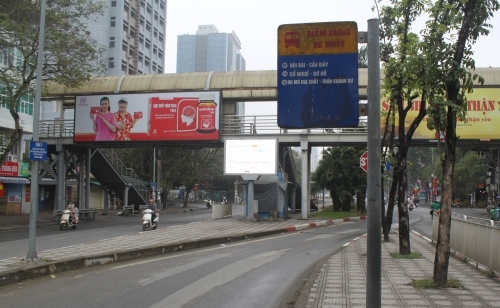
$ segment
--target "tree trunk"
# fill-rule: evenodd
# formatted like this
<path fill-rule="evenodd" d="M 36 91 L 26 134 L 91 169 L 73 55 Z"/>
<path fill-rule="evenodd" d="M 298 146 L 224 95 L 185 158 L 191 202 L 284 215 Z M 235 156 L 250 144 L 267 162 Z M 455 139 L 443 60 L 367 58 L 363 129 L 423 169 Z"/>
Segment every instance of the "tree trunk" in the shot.
<path fill-rule="evenodd" d="M 381 181 L 381 213 L 382 223 L 381 221 L 382 226 L 382 230 L 384 237 L 384 241 L 388 242 L 389 240 L 389 231 L 386 229 L 389 227 L 390 229 L 390 225 L 388 227 L 387 225 L 386 217 L 385 212 L 384 193 L 384 184 L 383 186 L 384 180 L 382 176 Z M 380 174 L 384 174 L 384 167 L 382 167 L 382 173 Z M 391 214 L 391 218 L 392 220 L 392 216 Z"/>
<path fill-rule="evenodd" d="M 406 169 L 407 164 L 406 157 L 407 156 L 400 152 L 400 161 L 399 168 L 397 173 L 398 179 L 398 201 L 399 235 L 399 253 L 402 255 L 406 255 L 411 254 L 410 241 L 408 208 L 406 200 L 406 188 L 407 186 Z"/>
<path fill-rule="evenodd" d="M 187 208 L 189 203 L 189 195 L 192 189 L 191 187 L 189 188 L 186 186 L 184 202 L 183 201 L 183 206 L 181 207 L 186 208 Z"/>
<path fill-rule="evenodd" d="M 394 170 L 393 178 L 390 189 L 389 194 L 387 209 L 386 220 L 385 218 L 386 224 L 386 228 L 382 230 L 384 230 L 384 241 L 389 241 L 389 234 L 391 230 L 391 228 L 393 217 L 394 206 L 397 201 L 395 199 L 397 187 L 398 180 L 397 179 L 397 172 L 398 168 L 396 167 Z"/>

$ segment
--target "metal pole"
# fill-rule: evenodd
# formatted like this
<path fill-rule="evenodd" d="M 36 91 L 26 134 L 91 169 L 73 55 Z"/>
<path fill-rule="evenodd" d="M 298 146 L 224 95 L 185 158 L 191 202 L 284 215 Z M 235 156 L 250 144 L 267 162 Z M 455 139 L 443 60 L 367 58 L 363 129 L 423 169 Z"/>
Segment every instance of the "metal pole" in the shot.
<path fill-rule="evenodd" d="M 38 131 L 40 112 L 41 90 L 44 41 L 45 23 L 45 15 L 46 1 L 42 0 L 41 1 L 40 30 L 37 63 L 37 71 L 36 86 L 33 116 L 33 141 L 39 141 L 39 129 Z M 26 258 L 31 260 L 38 259 L 36 248 L 36 224 L 38 213 L 38 209 L 39 191 L 38 193 L 39 164 L 39 160 L 33 160 L 31 179 L 31 192 L 30 213 L 29 236 L 29 249 Z"/>
<path fill-rule="evenodd" d="M 370 19 L 368 22 L 368 44 L 367 46 L 368 56 L 368 138 L 367 142 L 368 154 L 367 201 L 367 263 L 366 286 L 366 307 L 375 308 L 381 307 L 381 196 L 381 162 L 380 153 L 381 149 L 380 134 L 380 55 L 379 23 L 377 19 Z"/>

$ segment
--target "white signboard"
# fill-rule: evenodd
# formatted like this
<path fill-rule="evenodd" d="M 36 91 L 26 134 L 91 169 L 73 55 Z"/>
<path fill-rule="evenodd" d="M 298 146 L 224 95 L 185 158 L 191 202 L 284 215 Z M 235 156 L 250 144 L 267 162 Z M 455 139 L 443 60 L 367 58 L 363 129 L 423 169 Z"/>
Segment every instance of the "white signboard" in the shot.
<path fill-rule="evenodd" d="M 278 143 L 277 139 L 257 139 L 253 140 L 226 140 L 224 148 L 224 175 L 248 175 L 252 174 L 261 175 L 277 175 Z"/>

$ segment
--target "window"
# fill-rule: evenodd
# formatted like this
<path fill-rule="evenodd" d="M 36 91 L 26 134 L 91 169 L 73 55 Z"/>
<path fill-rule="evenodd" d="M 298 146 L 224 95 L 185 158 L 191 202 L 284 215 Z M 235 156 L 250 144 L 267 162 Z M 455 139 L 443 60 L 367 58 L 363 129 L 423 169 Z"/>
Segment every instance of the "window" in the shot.
<path fill-rule="evenodd" d="M 130 32 L 129 32 L 131 37 L 135 37 L 135 33 L 136 34 L 135 30 L 131 27 Z"/>
<path fill-rule="evenodd" d="M 158 21 L 159 15 L 158 16 L 158 12 L 155 11 L 154 15 L 154 19 L 157 21 Z"/>
<path fill-rule="evenodd" d="M 158 56 L 159 58 L 163 58 L 163 52 L 160 48 L 158 51 Z"/>
<path fill-rule="evenodd" d="M 122 63 L 121 68 L 124 74 L 127 74 L 127 64 Z"/>
<path fill-rule="evenodd" d="M 165 11 L 165 2 L 162 0 L 161 0 L 160 5 L 161 10 L 164 11 Z"/>
<path fill-rule="evenodd" d="M 163 27 L 165 23 L 165 22 L 163 17 L 160 17 L 160 19 L 159 24 Z"/>
<path fill-rule="evenodd" d="M 142 64 L 143 62 L 143 54 L 144 53 L 140 52 L 139 51 L 138 62 Z"/>
<path fill-rule="evenodd" d="M 113 27 L 117 26 L 116 25 L 116 17 L 111 17 L 111 22 L 110 26 Z"/>
<path fill-rule="evenodd" d="M 163 69 L 162 66 L 158 65 L 158 73 L 163 73 Z"/>
<path fill-rule="evenodd" d="M 143 34 L 139 34 L 139 42 L 142 46 L 144 43 L 144 35 Z"/>
<path fill-rule="evenodd" d="M 145 21 L 144 17 L 142 15 L 140 18 L 140 24 L 143 28 L 144 27 Z"/>
<path fill-rule="evenodd" d="M 151 47 L 151 41 L 148 39 L 146 39 L 145 47 L 148 49 L 152 48 Z"/>
<path fill-rule="evenodd" d="M 141 7 L 144 8 L 145 8 L 145 0 L 141 0 Z"/>
<path fill-rule="evenodd" d="M 152 72 L 156 72 L 157 68 L 157 66 L 155 62 L 153 62 L 152 68 Z"/>
<path fill-rule="evenodd" d="M 115 37 L 110 37 L 109 47 L 115 47 Z"/>
<path fill-rule="evenodd" d="M 111 1 L 111 7 L 116 7 L 117 1 Z"/>
<path fill-rule="evenodd" d="M 155 45 L 153 45 L 153 54 L 156 55 L 157 55 L 157 46 Z"/>
<path fill-rule="evenodd" d="M 125 12 L 129 13 L 127 12 L 129 12 L 129 7 L 128 3 L 124 3 L 124 8 Z"/>
<path fill-rule="evenodd" d="M 115 66 L 115 62 L 114 64 L 115 60 L 114 62 L 114 57 L 109 57 L 108 66 L 108 68 L 114 68 Z"/>
<path fill-rule="evenodd" d="M 150 66 L 150 61 L 149 57 L 146 56 L 145 59 L 144 65 L 149 68 Z"/>
<path fill-rule="evenodd" d="M 123 41 L 125 42 L 122 42 L 122 50 L 125 52 L 129 51 L 128 50 L 128 46 L 127 42 Z"/>
<path fill-rule="evenodd" d="M 163 44 L 164 38 L 163 34 L 160 33 L 158 38 L 159 42 L 162 42 Z"/>
<path fill-rule="evenodd" d="M 154 29 L 154 37 L 157 38 L 158 36 L 158 31 L 155 27 Z"/>
<path fill-rule="evenodd" d="M 128 25 L 124 23 L 123 26 L 123 31 L 126 33 L 128 33 Z"/>
<path fill-rule="evenodd" d="M 151 28 L 152 28 L 151 24 L 148 20 L 146 23 L 146 30 L 150 32 L 151 32 Z"/>
<path fill-rule="evenodd" d="M 152 8 L 150 4 L 147 4 L 147 10 L 146 8 L 147 13 L 152 14 Z"/>

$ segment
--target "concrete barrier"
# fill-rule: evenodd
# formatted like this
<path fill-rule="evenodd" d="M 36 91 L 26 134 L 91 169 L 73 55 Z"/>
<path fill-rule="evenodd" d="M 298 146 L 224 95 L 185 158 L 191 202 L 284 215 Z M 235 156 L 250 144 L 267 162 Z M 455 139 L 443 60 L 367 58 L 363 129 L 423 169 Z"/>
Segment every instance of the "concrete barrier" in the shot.
<path fill-rule="evenodd" d="M 212 205 L 212 219 L 218 219 L 232 216 L 232 204 L 226 203 L 224 204 L 220 203 L 216 203 Z"/>

